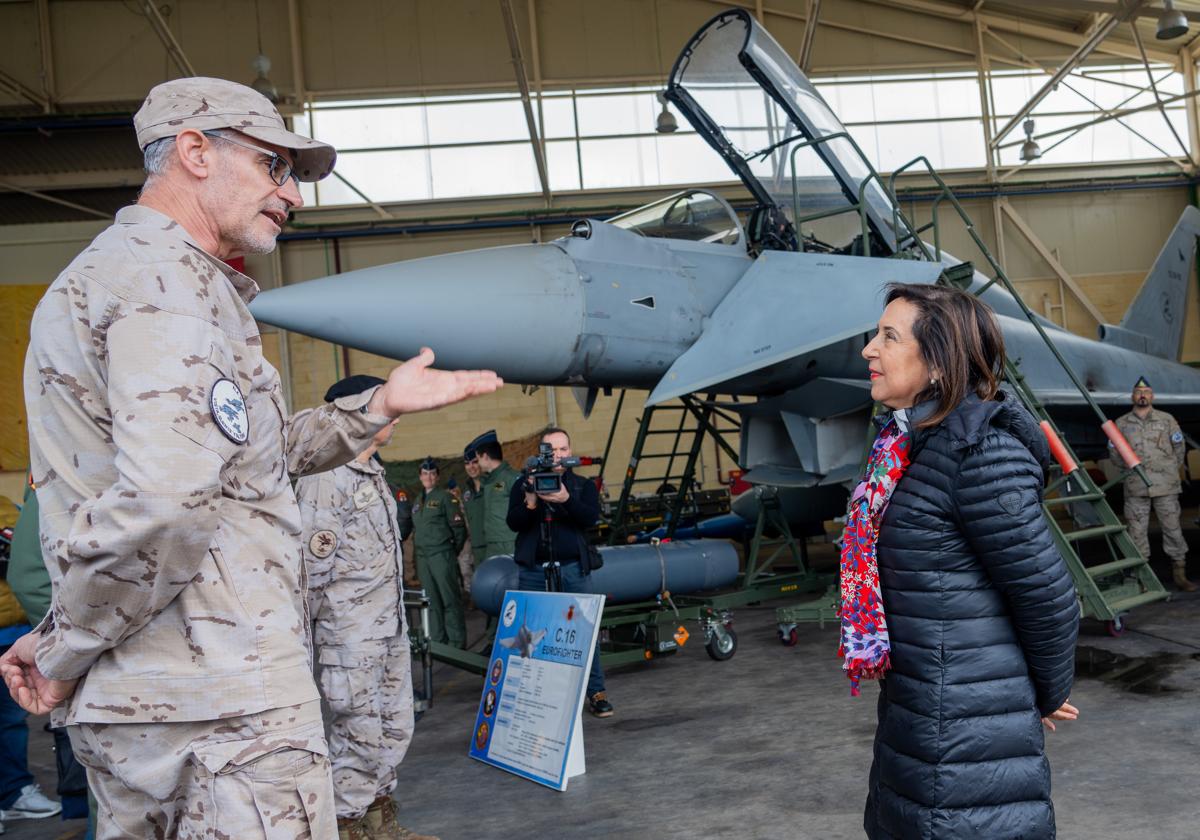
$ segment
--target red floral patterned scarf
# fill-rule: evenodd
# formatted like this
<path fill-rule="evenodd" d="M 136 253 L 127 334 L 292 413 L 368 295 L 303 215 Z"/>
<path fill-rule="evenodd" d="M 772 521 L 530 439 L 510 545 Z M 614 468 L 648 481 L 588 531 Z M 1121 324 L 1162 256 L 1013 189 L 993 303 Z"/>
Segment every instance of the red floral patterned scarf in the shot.
<path fill-rule="evenodd" d="M 838 655 L 844 657 L 843 668 L 850 681 L 852 696 L 859 696 L 859 680 L 864 679 L 880 679 L 890 668 L 890 645 L 881 595 L 876 550 L 880 524 L 895 486 L 909 465 L 910 437 L 902 432 L 895 419 L 891 419 L 880 432 L 872 447 L 863 479 L 856 488 L 849 503 L 840 560 L 841 605 L 839 612 L 841 627 Z"/>

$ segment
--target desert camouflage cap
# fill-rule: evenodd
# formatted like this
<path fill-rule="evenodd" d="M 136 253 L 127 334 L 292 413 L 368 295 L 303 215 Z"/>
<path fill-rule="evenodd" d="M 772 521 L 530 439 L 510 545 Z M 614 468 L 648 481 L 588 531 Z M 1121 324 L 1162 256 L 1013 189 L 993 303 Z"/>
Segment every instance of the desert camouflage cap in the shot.
<path fill-rule="evenodd" d="M 143 149 L 156 140 L 174 136 L 184 129 L 209 130 L 231 128 L 254 138 L 291 150 L 295 157 L 294 173 L 300 181 L 313 182 L 330 175 L 336 160 L 336 151 L 331 145 L 288 131 L 282 117 L 267 98 L 247 86 L 226 80 L 206 77 L 190 77 L 165 82 L 152 88 L 133 120 L 139 146 Z"/>

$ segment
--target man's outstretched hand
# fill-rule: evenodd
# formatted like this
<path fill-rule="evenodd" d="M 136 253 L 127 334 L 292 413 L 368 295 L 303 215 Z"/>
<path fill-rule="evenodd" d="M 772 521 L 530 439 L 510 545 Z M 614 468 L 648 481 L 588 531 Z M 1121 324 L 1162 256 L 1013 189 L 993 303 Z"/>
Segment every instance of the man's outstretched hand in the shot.
<path fill-rule="evenodd" d="M 368 412 L 391 417 L 434 409 L 498 390 L 505 383 L 495 372 L 486 370 L 446 371 L 432 368 L 435 353 L 425 346 L 418 355 L 393 369 L 386 382 L 373 396 L 368 406 Z"/>
<path fill-rule="evenodd" d="M 74 692 L 78 680 L 56 680 L 48 678 L 41 673 L 35 662 L 36 647 L 41 638 L 40 633 L 32 632 L 19 638 L 0 659 L 0 672 L 14 701 L 25 710 L 33 714 L 45 714 L 66 701 Z"/>

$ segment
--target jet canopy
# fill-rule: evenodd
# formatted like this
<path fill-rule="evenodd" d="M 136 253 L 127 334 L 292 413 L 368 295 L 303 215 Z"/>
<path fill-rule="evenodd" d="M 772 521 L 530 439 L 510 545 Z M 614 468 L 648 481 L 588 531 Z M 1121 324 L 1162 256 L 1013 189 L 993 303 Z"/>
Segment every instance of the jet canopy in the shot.
<path fill-rule="evenodd" d="M 696 189 L 677 193 L 607 220 L 609 224 L 652 238 L 668 238 L 692 241 L 745 247 L 742 227 L 734 210 L 724 199 L 705 190 Z"/>
<path fill-rule="evenodd" d="M 757 200 L 759 207 L 749 227 L 750 240 L 758 249 L 819 250 L 829 242 L 835 248 L 851 245 L 849 240 L 861 233 L 863 216 L 882 251 L 894 251 L 892 202 L 844 127 L 806 77 L 775 40 L 742 8 L 718 14 L 694 36 L 677 59 L 665 94 L 712 147 L 720 153 Z M 816 226 L 825 241 L 819 243 L 805 223 L 820 215 L 837 213 L 845 213 Z M 797 229 L 808 236 L 808 242 L 797 242 Z M 861 203 L 863 214 L 849 212 Z"/>

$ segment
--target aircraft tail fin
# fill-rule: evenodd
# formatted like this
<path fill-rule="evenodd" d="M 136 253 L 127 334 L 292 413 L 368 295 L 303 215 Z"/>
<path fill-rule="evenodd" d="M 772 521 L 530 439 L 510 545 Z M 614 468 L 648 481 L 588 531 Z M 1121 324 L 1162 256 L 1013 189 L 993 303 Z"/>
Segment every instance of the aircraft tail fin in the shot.
<path fill-rule="evenodd" d="M 1102 325 L 1100 335 L 1102 341 L 1171 360 L 1179 360 L 1184 330 L 1187 292 L 1196 250 L 1196 239 L 1200 234 L 1200 208 L 1187 206 L 1144 281 L 1141 289 L 1126 312 L 1118 326 Z"/>

